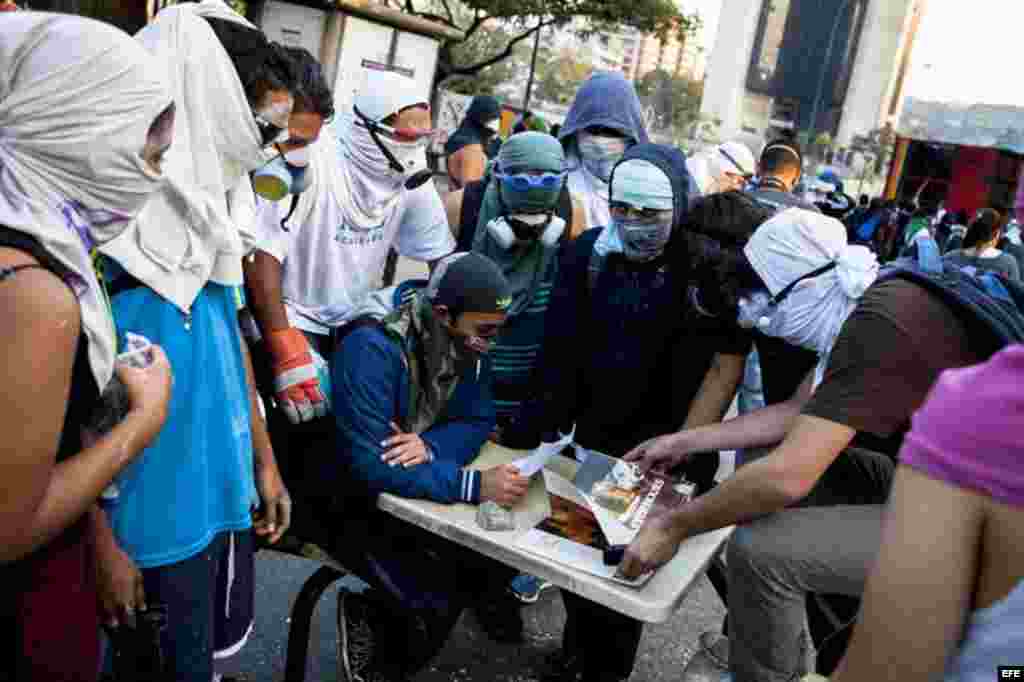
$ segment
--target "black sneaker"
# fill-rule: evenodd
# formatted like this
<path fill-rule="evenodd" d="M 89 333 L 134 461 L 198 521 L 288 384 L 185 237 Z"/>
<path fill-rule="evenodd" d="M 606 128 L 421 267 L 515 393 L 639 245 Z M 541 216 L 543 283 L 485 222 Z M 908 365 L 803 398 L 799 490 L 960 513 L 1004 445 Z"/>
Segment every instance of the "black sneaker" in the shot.
<path fill-rule="evenodd" d="M 372 625 L 377 608 L 375 604 L 363 594 L 353 593 L 341 588 L 339 592 L 337 617 L 338 625 L 338 665 L 342 675 L 343 682 L 402 682 L 402 676 L 393 671 L 383 669 L 374 654 L 377 649 L 374 629 Z"/>
<path fill-rule="evenodd" d="M 477 621 L 483 631 L 495 642 L 509 644 L 521 644 L 524 640 L 524 626 L 519 602 L 505 592 L 482 595 L 482 600 L 472 608 Z"/>

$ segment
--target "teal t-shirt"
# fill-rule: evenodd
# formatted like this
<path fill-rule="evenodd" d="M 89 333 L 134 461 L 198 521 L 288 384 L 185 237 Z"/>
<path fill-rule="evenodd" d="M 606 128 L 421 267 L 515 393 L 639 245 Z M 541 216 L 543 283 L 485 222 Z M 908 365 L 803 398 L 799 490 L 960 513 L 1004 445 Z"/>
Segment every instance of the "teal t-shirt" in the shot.
<path fill-rule="evenodd" d="M 151 290 L 142 286 L 117 293 L 111 302 L 121 344 L 127 331 L 142 335 L 165 350 L 173 372 L 172 396 L 167 420 L 156 440 L 115 479 L 117 497 L 103 502 L 120 545 L 140 567 L 147 568 L 179 562 L 203 550 L 218 532 L 251 528 L 251 510 L 258 501 L 254 479 L 249 397 L 237 318 L 237 302 L 234 288 L 208 283 L 198 295 L 188 316 Z"/>

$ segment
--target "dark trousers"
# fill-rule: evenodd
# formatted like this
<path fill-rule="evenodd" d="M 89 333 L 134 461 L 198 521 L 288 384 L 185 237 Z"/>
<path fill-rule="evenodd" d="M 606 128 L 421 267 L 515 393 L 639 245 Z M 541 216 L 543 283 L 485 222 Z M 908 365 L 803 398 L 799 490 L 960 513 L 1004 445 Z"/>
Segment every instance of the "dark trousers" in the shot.
<path fill-rule="evenodd" d="M 892 459 L 879 454 L 851 448 L 843 452 L 801 504 L 738 527 L 729 542 L 727 558 L 729 582 L 728 601 L 730 621 L 730 666 L 737 680 L 748 682 L 788 682 L 804 675 L 808 634 L 820 650 L 824 648 L 830 665 L 842 655 L 842 641 L 835 638 L 848 627 L 829 626 L 811 612 L 811 633 L 807 633 L 807 599 L 860 598 L 869 569 L 879 549 L 883 515 L 894 471 Z M 831 632 L 820 632 L 822 624 Z"/>
<path fill-rule="evenodd" d="M 463 610 L 485 595 L 494 593 L 496 585 L 505 586 L 515 573 L 509 567 L 380 511 L 366 508 L 356 497 L 345 500 L 316 500 L 314 514 L 321 519 L 330 544 L 325 546 L 334 558 L 373 588 L 367 596 L 379 606 L 374 622 L 376 636 L 387 643 L 388 659 L 381 662 L 400 674 L 411 675 L 418 671 L 440 651 Z"/>

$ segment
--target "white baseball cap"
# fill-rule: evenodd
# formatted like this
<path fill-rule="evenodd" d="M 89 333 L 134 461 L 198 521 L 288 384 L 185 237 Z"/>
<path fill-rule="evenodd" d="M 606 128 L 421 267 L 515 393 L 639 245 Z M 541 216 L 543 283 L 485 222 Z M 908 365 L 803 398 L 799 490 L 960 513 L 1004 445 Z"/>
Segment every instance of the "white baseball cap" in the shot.
<path fill-rule="evenodd" d="M 754 155 L 746 145 L 737 141 L 728 141 L 717 146 L 713 153 L 717 158 L 717 168 L 724 173 L 735 173 L 747 176 L 755 175 L 756 165 Z"/>
<path fill-rule="evenodd" d="M 372 69 L 366 69 L 363 84 L 355 96 L 354 105 L 365 116 L 372 121 L 379 122 L 408 107 L 420 104 L 427 105 L 428 101 L 416 81 L 397 72 Z"/>

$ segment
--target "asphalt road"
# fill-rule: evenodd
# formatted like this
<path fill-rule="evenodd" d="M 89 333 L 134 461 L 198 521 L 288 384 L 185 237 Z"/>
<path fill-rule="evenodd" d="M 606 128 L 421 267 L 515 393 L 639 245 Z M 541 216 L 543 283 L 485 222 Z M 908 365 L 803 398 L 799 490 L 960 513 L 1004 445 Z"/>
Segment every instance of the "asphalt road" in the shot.
<path fill-rule="evenodd" d="M 492 643 L 478 628 L 471 614 L 465 614 L 437 659 L 416 678 L 416 682 L 535 682 L 541 659 L 559 645 L 565 615 L 556 589 L 544 591 L 540 602 L 523 609 L 527 631 L 525 644 L 517 646 Z M 260 552 L 256 568 L 256 625 L 246 648 L 225 666 L 221 672 L 237 675 L 246 682 L 279 682 L 283 677 L 290 607 L 303 582 L 319 565 L 314 562 L 272 552 Z M 703 631 L 720 627 L 725 609 L 705 578 L 693 589 L 682 607 L 667 624 L 646 626 L 632 681 L 668 682 L 678 680 L 686 662 L 696 649 L 698 636 Z M 335 636 L 336 595 L 339 587 L 334 586 L 325 593 L 315 614 L 306 679 L 310 682 L 330 682 L 340 679 L 336 667 Z M 359 588 L 358 581 L 348 578 L 341 580 L 341 588 Z"/>

